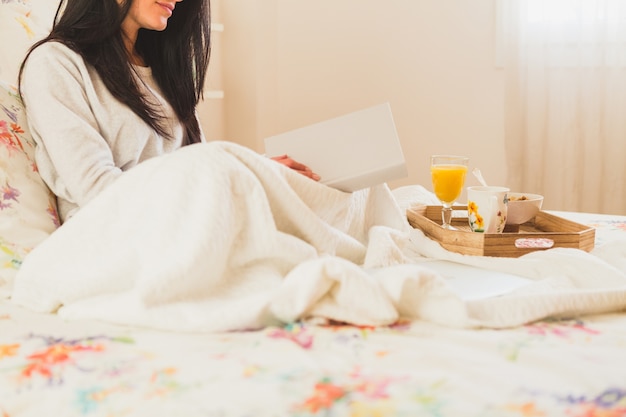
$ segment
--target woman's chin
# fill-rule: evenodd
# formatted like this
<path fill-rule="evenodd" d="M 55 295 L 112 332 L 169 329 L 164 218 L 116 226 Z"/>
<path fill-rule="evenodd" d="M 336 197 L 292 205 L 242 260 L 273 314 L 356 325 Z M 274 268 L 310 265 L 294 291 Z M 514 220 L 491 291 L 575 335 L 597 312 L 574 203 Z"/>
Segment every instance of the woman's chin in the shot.
<path fill-rule="evenodd" d="M 167 28 L 168 20 L 167 18 L 164 18 L 156 20 L 150 25 L 150 27 L 146 29 L 148 29 L 156 31 L 162 31 L 166 29 Z"/>

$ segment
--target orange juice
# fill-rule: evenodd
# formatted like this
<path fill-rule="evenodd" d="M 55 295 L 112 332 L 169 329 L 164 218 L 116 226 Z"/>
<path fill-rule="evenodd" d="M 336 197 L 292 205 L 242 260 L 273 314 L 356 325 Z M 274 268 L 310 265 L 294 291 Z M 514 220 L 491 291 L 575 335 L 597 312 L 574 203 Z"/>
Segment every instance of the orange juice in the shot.
<path fill-rule="evenodd" d="M 434 192 L 438 199 L 443 203 L 453 204 L 460 195 L 463 187 L 467 170 L 467 166 L 450 164 L 443 164 L 439 165 L 431 165 L 431 174 Z"/>

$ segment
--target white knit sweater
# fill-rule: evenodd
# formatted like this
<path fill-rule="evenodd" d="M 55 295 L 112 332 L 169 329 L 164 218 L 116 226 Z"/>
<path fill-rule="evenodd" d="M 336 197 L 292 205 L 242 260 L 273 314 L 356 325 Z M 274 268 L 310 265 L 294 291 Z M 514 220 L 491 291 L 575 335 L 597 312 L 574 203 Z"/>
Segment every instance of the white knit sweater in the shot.
<path fill-rule="evenodd" d="M 173 140 L 162 137 L 109 92 L 94 68 L 86 64 L 80 56 L 67 47 L 57 42 L 49 42 L 35 49 L 28 60 L 23 74 L 22 91 L 30 130 L 37 145 L 36 160 L 41 176 L 57 197 L 61 219 L 66 220 L 125 171 L 149 158 L 173 151 L 182 145 L 183 129 L 172 109 L 160 93 L 153 80 L 150 68 L 135 67 L 138 76 L 144 83 L 143 93 L 159 106 L 172 135 Z"/>

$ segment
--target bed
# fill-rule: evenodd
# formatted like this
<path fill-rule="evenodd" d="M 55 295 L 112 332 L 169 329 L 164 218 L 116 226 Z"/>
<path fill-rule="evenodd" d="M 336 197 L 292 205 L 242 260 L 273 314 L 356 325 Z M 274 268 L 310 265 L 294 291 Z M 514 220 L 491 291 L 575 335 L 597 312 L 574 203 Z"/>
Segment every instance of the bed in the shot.
<path fill-rule="evenodd" d="M 363 302 L 337 297 L 333 306 L 327 304 L 315 314 L 282 314 L 282 320 L 234 322 L 220 316 L 204 322 L 201 328 L 187 326 L 196 310 L 164 310 L 158 323 L 139 314 L 130 319 L 137 307 L 119 300 L 90 299 L 71 314 L 53 305 L 45 312 L 24 307 L 8 298 L 25 260 L 40 253 L 32 248 L 48 247 L 54 260 L 35 272 L 34 288 L 47 288 L 38 297 L 57 292 L 55 286 L 68 288 L 79 287 L 79 281 L 60 282 L 53 277 L 69 264 L 82 264 L 71 257 L 89 258 L 82 246 L 65 253 L 56 251 L 69 224 L 59 227 L 54 201 L 33 168 L 32 141 L 25 126 L 19 100 L 12 87 L 4 86 L 2 131 L 4 171 L 1 218 L 3 299 L 0 303 L 0 416 L 9 417 L 53 415 L 64 416 L 201 416 L 229 417 L 260 416 L 604 416 L 626 416 L 626 320 L 623 297 L 599 314 L 588 300 L 580 307 L 576 298 L 566 298 L 559 311 L 543 311 L 541 320 L 526 314 L 529 302 L 515 310 L 518 322 L 510 322 L 505 305 L 495 306 L 505 316 L 468 325 L 454 320 L 437 322 L 447 311 L 434 308 L 446 298 L 435 298 L 432 316 L 422 311 L 424 319 L 372 313 L 385 309 L 363 295 L 366 308 L 354 313 Z M 626 238 L 626 217 L 575 213 L 557 214 L 596 228 L 596 248 L 600 250 Z M 416 192 L 410 188 L 391 193 L 397 201 L 405 201 Z M 96 258 L 83 264 L 86 269 L 107 269 Z M 250 306 L 235 304 L 228 306 L 235 317 Z M 615 263 L 615 274 L 624 274 L 623 264 Z M 302 297 L 301 290 L 287 293 L 287 298 Z M 421 245 L 438 254 L 435 243 Z M 101 254 L 113 250 L 104 246 L 95 248 Z M 131 242 L 127 248 L 117 242 L 117 249 L 134 250 Z M 354 295 L 366 289 L 352 286 Z M 102 217 L 102 212 L 93 211 L 93 219 Z M 254 157 L 246 154 L 237 156 L 243 160 Z M 90 231 L 79 225 L 82 234 Z M 601 298 L 614 293 L 600 293 Z"/>
<path fill-rule="evenodd" d="M 384 328 L 363 328 L 341 325 L 316 326 L 297 323 L 255 331 L 207 335 L 164 333 L 84 322 L 70 323 L 47 316 L 38 316 L 4 304 L 0 306 L 0 408 L 4 416 L 300 416 L 622 416 L 626 414 L 624 354 L 626 339 L 625 315 L 613 314 L 577 319 L 540 322 L 509 330 L 456 331 L 422 323 L 400 323 Z"/>
<path fill-rule="evenodd" d="M 67 416 L 399 416 L 626 416 L 626 314 L 618 313 L 543 320 L 508 329 L 456 329 L 420 321 L 399 321 L 388 326 L 368 327 L 329 322 L 324 324 L 296 322 L 256 330 L 200 334 L 153 330 L 89 321 L 64 320 L 54 315 L 34 313 L 6 302 L 0 303 L 0 414 L 7 417 L 52 415 Z M 570 215 L 597 228 L 597 244 L 625 236 L 626 216 Z"/>

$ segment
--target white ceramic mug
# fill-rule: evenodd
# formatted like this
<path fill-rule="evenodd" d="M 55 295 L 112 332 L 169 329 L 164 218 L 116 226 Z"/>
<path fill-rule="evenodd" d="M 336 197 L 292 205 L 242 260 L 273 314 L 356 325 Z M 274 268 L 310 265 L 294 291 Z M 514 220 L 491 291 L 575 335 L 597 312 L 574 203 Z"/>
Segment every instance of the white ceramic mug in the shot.
<path fill-rule="evenodd" d="M 506 223 L 508 204 L 508 196 L 509 188 L 498 186 L 476 186 L 467 188 L 468 208 L 468 218 L 470 227 L 473 232 L 486 233 L 502 233 Z"/>

